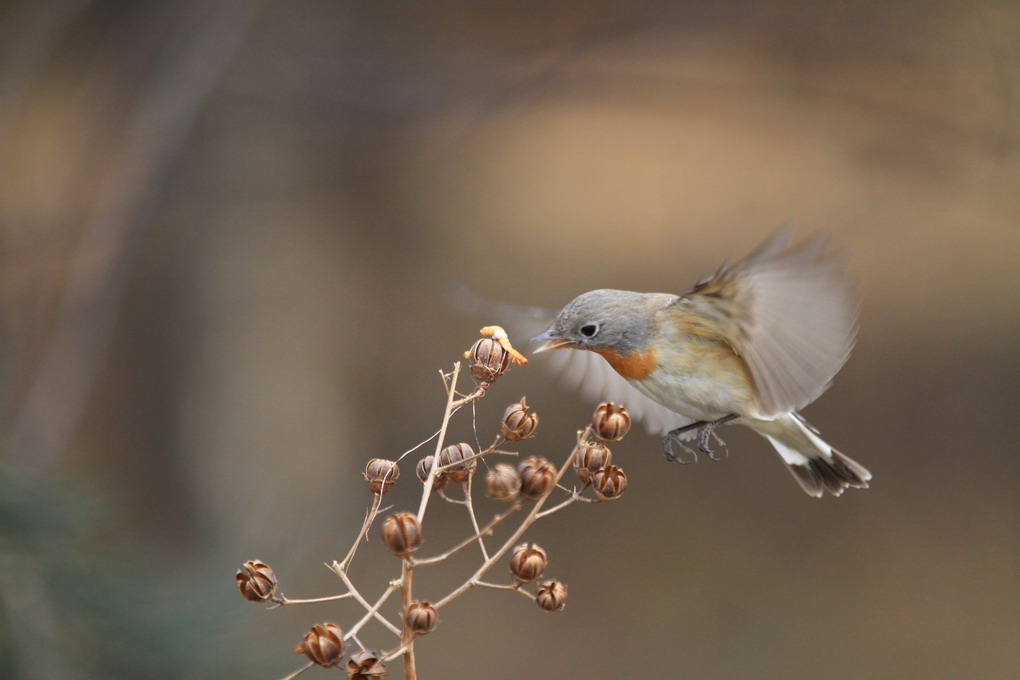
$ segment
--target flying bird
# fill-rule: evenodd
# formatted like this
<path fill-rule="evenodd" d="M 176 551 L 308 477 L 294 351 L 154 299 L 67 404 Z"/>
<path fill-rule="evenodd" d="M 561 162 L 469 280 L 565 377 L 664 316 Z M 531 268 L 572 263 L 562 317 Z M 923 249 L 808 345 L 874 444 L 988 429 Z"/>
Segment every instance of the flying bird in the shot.
<path fill-rule="evenodd" d="M 683 295 L 593 289 L 563 306 L 550 327 L 533 339 L 544 343 L 536 351 L 558 350 L 564 372 L 591 397 L 620 401 L 652 431 L 662 435 L 665 457 L 676 460 L 672 445 L 697 432 L 697 448 L 712 457 L 709 441 L 718 425 L 729 422 L 746 425 L 769 440 L 802 488 L 811 496 L 822 497 L 824 490 L 838 497 L 848 487 L 867 488 L 872 475 L 867 469 L 826 443 L 798 412 L 819 397 L 848 358 L 854 344 L 857 314 L 856 296 L 840 260 L 826 254 L 824 240 L 816 237 L 792 247 L 788 230 L 769 239 L 741 261 L 724 265 Z"/>

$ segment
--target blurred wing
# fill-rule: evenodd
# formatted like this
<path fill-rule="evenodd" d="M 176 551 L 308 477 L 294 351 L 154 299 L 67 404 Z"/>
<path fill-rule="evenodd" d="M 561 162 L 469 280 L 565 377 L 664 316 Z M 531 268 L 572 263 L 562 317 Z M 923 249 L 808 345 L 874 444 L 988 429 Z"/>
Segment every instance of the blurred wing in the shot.
<path fill-rule="evenodd" d="M 641 393 L 622 377 L 599 355 L 586 351 L 564 349 L 546 352 L 538 356 L 534 362 L 554 371 L 571 388 L 577 389 L 584 399 L 594 404 L 609 401 L 626 406 L 633 420 L 642 422 L 649 433 L 663 435 L 673 429 L 691 424 L 694 420 L 673 412 Z M 526 341 L 548 329 L 555 318 L 556 311 L 488 301 L 466 286 L 459 286 L 454 292 L 454 304 L 464 311 L 483 316 L 490 322 L 503 324 L 515 345 L 522 349 L 527 346 Z"/>
<path fill-rule="evenodd" d="M 724 265 L 716 275 L 702 282 L 677 302 L 677 306 L 711 321 L 709 326 L 720 329 L 719 338 L 730 344 L 747 365 L 754 379 L 762 415 L 770 416 L 803 408 L 823 393 L 847 359 L 854 344 L 857 314 L 856 297 L 841 260 L 824 256 L 825 240 L 816 237 L 793 248 L 788 247 L 790 233 L 788 229 L 767 241 L 745 259 L 730 266 Z"/>

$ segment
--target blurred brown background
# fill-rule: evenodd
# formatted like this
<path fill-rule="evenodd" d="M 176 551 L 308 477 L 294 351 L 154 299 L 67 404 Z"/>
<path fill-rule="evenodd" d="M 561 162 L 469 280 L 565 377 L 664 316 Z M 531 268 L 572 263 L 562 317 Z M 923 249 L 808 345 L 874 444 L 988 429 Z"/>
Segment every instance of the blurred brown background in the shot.
<path fill-rule="evenodd" d="M 347 626 L 360 615 L 350 602 L 264 612 L 237 597 L 232 575 L 243 560 L 260 557 L 274 566 L 292 598 L 338 593 L 342 585 L 321 565 L 345 553 L 369 500 L 358 475 L 368 457 L 393 457 L 436 430 L 444 401 L 436 371 L 451 365 L 489 319 L 464 315 L 449 302 L 452 287 L 465 282 L 490 299 L 556 308 L 584 290 L 601 287 L 678 292 L 786 223 L 830 233 L 860 281 L 863 298 L 858 348 L 832 389 L 805 413 L 830 441 L 876 473 L 873 488 L 819 501 L 804 496 L 764 441 L 739 429 L 725 430 L 730 457 L 683 468 L 662 461 L 657 439 L 636 432 L 614 450 L 631 477 L 627 496 L 615 504 L 573 507 L 539 524 L 531 535 L 551 553 L 550 573 L 571 586 L 567 611 L 551 616 L 510 593 L 474 592 L 443 611 L 441 627 L 417 647 L 424 678 L 1014 678 L 1020 676 L 1017 389 L 1020 330 L 1020 6 L 1012 2 L 687 2 L 595 3 L 110 2 L 0 3 L 0 378 L 4 444 L 0 483 L 0 675 L 6 678 L 278 678 L 302 663 L 290 650 L 309 624 L 328 618 Z M 561 459 L 591 408 L 554 383 L 538 359 L 502 380 L 477 411 L 484 439 L 505 405 L 525 394 L 543 417 L 538 438 L 520 449 Z M 374 594 L 399 570 L 374 540 L 363 548 L 354 577 Z M 430 513 L 429 553 L 465 536 L 467 522 L 452 506 Z M 472 553 L 449 570 L 423 577 L 417 595 L 437 598 L 475 565 Z M 410 463 L 391 501 L 400 508 L 417 503 Z M 466 413 L 450 437 L 473 438 Z M 366 644 L 390 643 L 370 627 Z"/>

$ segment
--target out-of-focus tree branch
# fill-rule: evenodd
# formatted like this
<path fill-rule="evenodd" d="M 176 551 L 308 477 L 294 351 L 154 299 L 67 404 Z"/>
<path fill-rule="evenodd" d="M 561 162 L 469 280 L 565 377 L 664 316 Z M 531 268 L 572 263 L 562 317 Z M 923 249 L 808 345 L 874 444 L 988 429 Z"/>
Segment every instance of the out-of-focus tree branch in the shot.
<path fill-rule="evenodd" d="M 132 45 L 146 44 L 147 54 L 118 54 L 107 67 L 114 72 L 126 60 L 150 60 L 153 65 L 134 97 L 108 171 L 100 178 L 90 212 L 84 217 L 79 241 L 61 289 L 57 316 L 23 402 L 18 409 L 10 434 L 8 456 L 36 467 L 51 467 L 62 459 L 107 353 L 108 344 L 134 254 L 150 215 L 204 104 L 238 48 L 262 3 L 225 0 L 217 3 L 191 2 L 175 10 L 170 27 L 166 27 L 166 6 L 157 6 L 135 15 L 120 29 L 132 33 L 140 30 L 157 38 L 153 43 L 132 41 Z M 103 87 L 102 78 L 95 79 L 94 87 Z"/>

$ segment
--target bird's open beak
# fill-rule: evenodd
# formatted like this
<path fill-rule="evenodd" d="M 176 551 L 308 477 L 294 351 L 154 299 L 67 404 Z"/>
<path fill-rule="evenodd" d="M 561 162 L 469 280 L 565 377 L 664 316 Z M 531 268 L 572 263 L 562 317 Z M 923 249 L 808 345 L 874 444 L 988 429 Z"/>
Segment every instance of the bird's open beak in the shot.
<path fill-rule="evenodd" d="M 543 345 L 534 350 L 533 353 L 539 353 L 544 351 L 566 347 L 572 344 L 571 339 L 556 337 L 552 335 L 552 330 L 540 334 L 532 338 L 532 342 L 545 341 Z"/>

